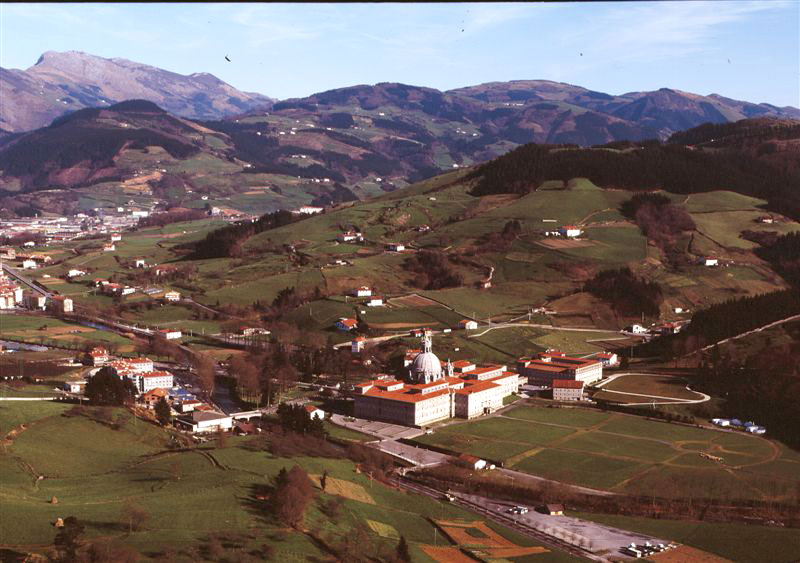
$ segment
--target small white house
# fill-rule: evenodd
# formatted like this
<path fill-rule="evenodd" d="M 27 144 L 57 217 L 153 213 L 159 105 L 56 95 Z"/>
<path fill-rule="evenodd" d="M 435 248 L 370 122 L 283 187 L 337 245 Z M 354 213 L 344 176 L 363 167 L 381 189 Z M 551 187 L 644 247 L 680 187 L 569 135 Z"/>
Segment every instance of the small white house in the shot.
<path fill-rule="evenodd" d="M 180 293 L 176 291 L 169 291 L 164 294 L 164 299 L 171 302 L 176 302 L 180 300 Z"/>
<path fill-rule="evenodd" d="M 634 334 L 644 334 L 647 332 L 647 328 L 646 328 L 641 325 L 637 324 L 634 324 L 629 327 L 628 328 L 628 332 L 630 332 Z"/>
<path fill-rule="evenodd" d="M 231 430 L 233 423 L 233 418 L 217 411 L 209 411 L 205 410 L 201 411 L 193 410 L 191 417 L 179 418 L 175 421 L 180 425 L 186 427 L 193 433 L 202 433 Z"/>
<path fill-rule="evenodd" d="M 107 244 L 103 246 L 103 250 L 104 252 L 108 252 L 115 251 L 116 249 L 114 244 L 112 242 L 111 244 Z"/>
<path fill-rule="evenodd" d="M 317 418 L 324 421 L 325 415 L 325 411 L 316 407 L 312 405 L 305 405 L 304 408 L 309 415 L 311 419 Z"/>
<path fill-rule="evenodd" d="M 84 392 L 87 381 L 83 380 L 79 380 L 77 381 L 69 381 L 65 382 L 63 387 L 64 391 L 69 393 L 80 394 Z"/>
<path fill-rule="evenodd" d="M 36 243 L 33 241 L 28 241 L 23 244 L 24 247 L 34 247 Z"/>
<path fill-rule="evenodd" d="M 383 298 L 378 296 L 373 296 L 366 302 L 367 306 L 372 307 L 382 306 L 384 305 Z"/>
<path fill-rule="evenodd" d="M 405 246 L 403 244 L 399 243 L 388 243 L 386 246 L 387 250 L 394 252 L 401 252 L 405 250 Z"/>
<path fill-rule="evenodd" d="M 467 319 L 462 319 L 458 325 L 459 328 L 465 330 L 474 330 L 478 328 L 478 324 L 476 321 Z"/>
<path fill-rule="evenodd" d="M 78 277 L 82 276 L 86 274 L 86 272 L 80 270 L 74 269 L 72 269 L 68 271 L 67 276 L 68 278 Z"/>
<path fill-rule="evenodd" d="M 310 206 L 303 206 L 299 208 L 293 213 L 311 215 L 321 213 L 323 212 L 324 208 L 320 207 Z"/>
<path fill-rule="evenodd" d="M 118 233 L 112 233 L 110 237 L 111 242 L 118 242 L 122 240 L 122 235 Z"/>
<path fill-rule="evenodd" d="M 708 267 L 714 267 L 719 265 L 718 260 L 719 259 L 713 258 L 704 258 L 704 260 L 703 264 Z"/>
<path fill-rule="evenodd" d="M 145 268 L 146 266 L 146 260 L 142 258 L 140 258 L 135 260 L 135 267 L 138 268 Z"/>
<path fill-rule="evenodd" d="M 36 269 L 38 266 L 35 260 L 29 259 L 27 259 L 22 262 L 22 265 L 23 269 Z"/>

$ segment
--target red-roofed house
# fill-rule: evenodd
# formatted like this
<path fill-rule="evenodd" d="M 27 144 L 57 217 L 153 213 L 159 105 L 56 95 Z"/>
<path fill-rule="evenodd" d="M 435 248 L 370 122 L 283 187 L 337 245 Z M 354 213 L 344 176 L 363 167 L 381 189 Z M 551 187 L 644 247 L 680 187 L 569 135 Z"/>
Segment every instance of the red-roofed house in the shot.
<path fill-rule="evenodd" d="M 99 347 L 94 347 L 89 353 L 93 366 L 101 366 L 109 361 L 109 356 L 108 352 L 105 348 Z"/>
<path fill-rule="evenodd" d="M 474 330 L 478 328 L 478 324 L 475 320 L 463 319 L 459 321 L 458 326 L 460 329 L 467 330 Z"/>
<path fill-rule="evenodd" d="M 595 357 L 602 362 L 605 367 L 613 367 L 619 365 L 619 359 L 616 353 L 601 352 L 601 353 L 595 354 Z"/>

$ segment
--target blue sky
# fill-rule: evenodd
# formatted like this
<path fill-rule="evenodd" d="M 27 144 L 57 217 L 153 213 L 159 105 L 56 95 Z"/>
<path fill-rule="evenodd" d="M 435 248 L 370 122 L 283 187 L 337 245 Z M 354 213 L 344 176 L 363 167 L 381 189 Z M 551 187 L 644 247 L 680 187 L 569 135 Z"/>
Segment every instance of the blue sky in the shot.
<path fill-rule="evenodd" d="M 451 4 L 0 4 L 0 67 L 28 69 L 44 51 L 76 50 L 106 57 L 122 57 L 180 73 L 209 72 L 240 89 L 280 98 L 298 97 L 338 87 L 389 81 L 447 89 L 487 82 L 520 79 L 546 79 L 567 82 L 614 94 L 667 87 L 703 94 L 717 93 L 737 99 L 800 107 L 800 0 L 688 2 Z"/>

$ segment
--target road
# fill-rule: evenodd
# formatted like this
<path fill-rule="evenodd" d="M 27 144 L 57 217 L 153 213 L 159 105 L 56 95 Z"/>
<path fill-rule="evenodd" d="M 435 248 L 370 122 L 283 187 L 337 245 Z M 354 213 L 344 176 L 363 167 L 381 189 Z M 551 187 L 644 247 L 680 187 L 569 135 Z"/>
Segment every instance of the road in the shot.
<path fill-rule="evenodd" d="M 708 395 L 698 391 L 692 390 L 687 383 L 685 389 L 700 396 L 700 399 L 684 399 L 673 397 L 665 397 L 656 395 L 635 393 L 613 390 L 608 391 L 616 394 L 648 398 L 652 400 L 640 403 L 625 403 L 629 406 L 665 405 L 678 404 L 696 404 L 706 402 L 712 398 Z M 601 389 L 606 385 L 611 382 L 620 377 L 631 375 L 662 378 L 669 377 L 685 381 L 684 378 L 660 374 L 632 372 L 625 372 L 612 375 L 594 386 Z M 661 399 L 661 401 L 654 401 L 651 399 Z"/>
<path fill-rule="evenodd" d="M 6 273 L 10 277 L 17 280 L 20 283 L 26 286 L 33 291 L 42 295 L 50 299 L 54 294 L 43 289 L 32 283 L 32 281 L 18 273 L 18 271 L 9 267 L 8 265 L 3 263 L 2 268 Z"/>
<path fill-rule="evenodd" d="M 688 354 L 684 358 L 696 353 L 705 351 L 712 348 L 716 345 L 722 344 L 768 329 L 781 324 L 795 320 L 800 320 L 800 313 L 768 324 L 751 330 L 737 335 L 735 335 L 704 347 Z"/>

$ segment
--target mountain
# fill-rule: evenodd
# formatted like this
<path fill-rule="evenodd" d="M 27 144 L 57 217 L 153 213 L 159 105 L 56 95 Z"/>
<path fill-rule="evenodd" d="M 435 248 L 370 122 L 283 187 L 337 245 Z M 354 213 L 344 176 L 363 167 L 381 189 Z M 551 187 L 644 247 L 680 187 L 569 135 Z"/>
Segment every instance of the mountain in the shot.
<path fill-rule="evenodd" d="M 3 101 L 0 111 L 0 129 L 12 132 L 26 131 L 41 127 L 64 113 L 87 107 L 102 107 L 130 99 L 144 99 L 155 103 L 174 114 L 194 119 L 215 119 L 261 107 L 268 107 L 272 100 L 260 94 L 241 92 L 210 74 L 198 73 L 187 76 L 120 58 L 108 59 L 80 52 L 44 52 L 35 65 L 26 70 L 0 69 L 0 97 Z"/>

